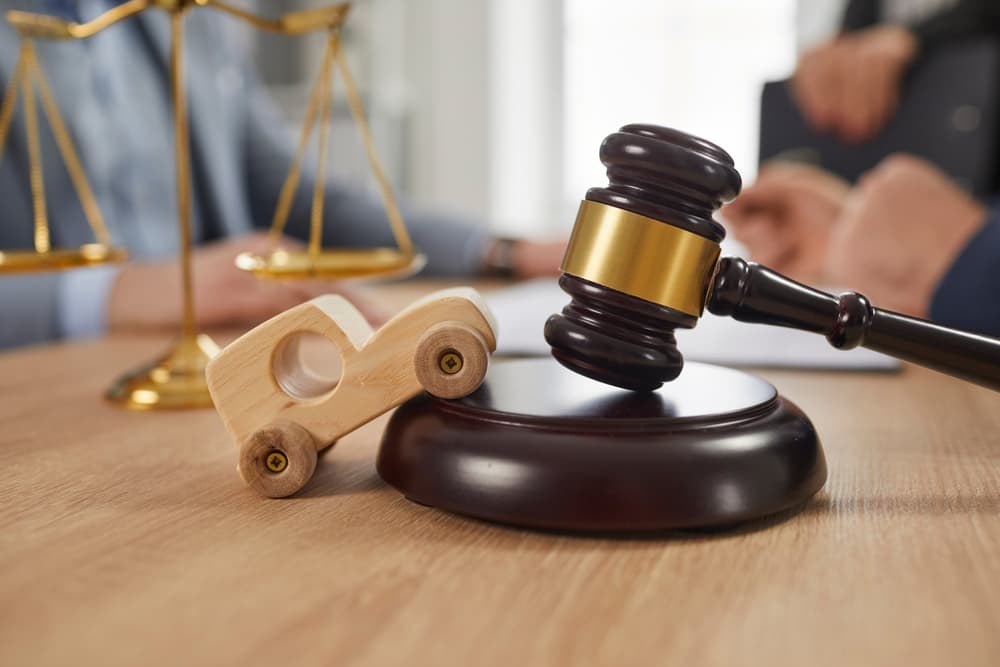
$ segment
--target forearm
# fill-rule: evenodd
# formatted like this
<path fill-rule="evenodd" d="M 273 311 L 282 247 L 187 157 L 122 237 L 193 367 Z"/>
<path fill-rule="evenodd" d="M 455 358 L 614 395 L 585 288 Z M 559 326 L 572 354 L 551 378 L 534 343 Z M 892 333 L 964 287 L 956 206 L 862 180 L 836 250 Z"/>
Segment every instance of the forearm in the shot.
<path fill-rule="evenodd" d="M 931 319 L 942 324 L 1000 337 L 1000 208 L 995 208 L 989 219 L 958 256 L 934 293 L 931 305 Z"/>
<path fill-rule="evenodd" d="M 247 176 L 255 227 L 262 228 L 270 225 L 279 192 L 292 159 L 293 138 L 282 130 L 283 124 L 264 92 L 255 87 L 255 100 L 247 126 Z M 429 259 L 424 273 L 434 275 L 474 275 L 480 272 L 488 241 L 486 227 L 453 217 L 416 211 L 403 204 L 403 217 L 414 244 Z M 330 180 L 324 186 L 323 244 L 347 247 L 392 247 L 395 243 L 387 216 L 380 199 L 367 192 Z M 309 239 L 311 210 L 315 170 L 305 168 L 295 194 L 285 229 L 286 234 L 304 241 Z"/>
<path fill-rule="evenodd" d="M 427 255 L 428 261 L 425 273 L 430 275 L 464 277 L 478 276 L 484 269 L 484 262 L 492 237 L 485 224 L 477 224 L 456 218 L 438 215 L 425 215 L 413 212 L 407 219 L 407 225 L 416 247 Z"/>
<path fill-rule="evenodd" d="M 451 216 L 423 213 L 404 206 L 403 215 L 407 229 L 417 250 L 427 256 L 427 265 L 423 274 L 441 276 L 470 276 L 480 273 L 489 238 L 486 228 Z M 327 187 L 327 194 L 324 211 L 324 240 L 326 244 L 347 247 L 391 247 L 396 245 L 387 216 L 380 200 L 351 190 L 341 185 L 330 183 Z M 301 222 L 291 232 L 300 237 L 306 237 L 305 222 L 309 216 L 304 212 L 296 218 Z"/>

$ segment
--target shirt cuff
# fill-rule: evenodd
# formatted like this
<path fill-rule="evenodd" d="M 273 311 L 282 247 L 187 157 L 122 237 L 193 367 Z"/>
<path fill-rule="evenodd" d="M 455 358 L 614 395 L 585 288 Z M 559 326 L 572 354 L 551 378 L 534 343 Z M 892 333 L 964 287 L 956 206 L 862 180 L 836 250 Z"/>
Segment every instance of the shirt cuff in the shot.
<path fill-rule="evenodd" d="M 465 247 L 463 266 L 463 273 L 467 276 L 474 277 L 484 275 L 486 257 L 494 238 L 494 237 L 485 226 L 481 227 L 477 225 L 475 231 L 471 233 Z"/>
<path fill-rule="evenodd" d="M 58 295 L 58 322 L 61 336 L 69 339 L 94 337 L 106 334 L 108 326 L 108 302 L 112 285 L 119 272 L 119 267 L 111 266 L 98 266 L 68 271 L 60 275 Z"/>
<path fill-rule="evenodd" d="M 988 335 L 1000 336 L 1000 299 L 996 298 L 1000 290 L 1000 208 L 995 208 L 987 221 L 961 252 L 939 284 L 932 298 L 930 313 L 933 320 L 943 325 L 955 327 Z"/>

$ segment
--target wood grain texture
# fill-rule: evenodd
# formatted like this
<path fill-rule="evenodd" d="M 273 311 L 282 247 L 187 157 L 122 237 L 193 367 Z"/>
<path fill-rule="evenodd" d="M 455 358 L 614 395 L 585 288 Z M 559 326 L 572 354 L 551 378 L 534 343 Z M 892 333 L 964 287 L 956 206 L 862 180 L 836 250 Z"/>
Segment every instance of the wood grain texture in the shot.
<path fill-rule="evenodd" d="M 162 348 L 163 339 L 114 338 L 0 354 L 0 453 L 7 468 L 0 484 L 0 660 L 2 665 L 606 665 L 997 665 L 1000 652 L 1000 395 L 923 370 L 908 367 L 902 375 L 772 372 L 763 374 L 810 415 L 823 439 L 831 475 L 826 489 L 802 511 L 732 532 L 675 534 L 655 539 L 598 539 L 521 531 L 462 519 L 408 502 L 376 478 L 373 459 L 385 417 L 344 438 L 328 453 L 309 487 L 297 498 L 268 501 L 246 488 L 235 473 L 235 450 L 218 416 L 210 410 L 182 413 L 130 413 L 101 402 L 107 368 L 128 368 Z M 388 298 L 404 303 L 427 286 L 391 287 Z"/>

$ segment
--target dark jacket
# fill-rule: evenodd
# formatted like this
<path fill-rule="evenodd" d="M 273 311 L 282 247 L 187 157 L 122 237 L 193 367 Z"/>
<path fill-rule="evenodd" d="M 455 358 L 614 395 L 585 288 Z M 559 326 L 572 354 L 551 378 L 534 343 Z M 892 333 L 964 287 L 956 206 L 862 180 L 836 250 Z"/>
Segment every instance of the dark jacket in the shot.
<path fill-rule="evenodd" d="M 942 324 L 1000 337 L 1000 199 L 993 201 L 988 222 L 958 256 L 937 288 L 931 303 L 931 319 Z M 993 35 L 1000 41 L 1000 0 L 959 0 L 956 4 L 908 27 L 919 39 L 921 54 L 932 53 L 935 48 L 973 37 Z M 841 26 L 845 32 L 860 30 L 882 22 L 882 4 L 880 0 L 850 0 Z M 997 189 L 1000 193 L 1000 173 Z"/>

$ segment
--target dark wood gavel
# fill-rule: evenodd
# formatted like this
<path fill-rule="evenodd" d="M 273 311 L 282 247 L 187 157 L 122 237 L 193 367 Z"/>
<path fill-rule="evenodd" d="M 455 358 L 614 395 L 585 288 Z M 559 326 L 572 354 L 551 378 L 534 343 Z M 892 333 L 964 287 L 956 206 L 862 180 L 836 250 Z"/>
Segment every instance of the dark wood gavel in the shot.
<path fill-rule="evenodd" d="M 834 348 L 847 349 L 862 346 L 995 389 L 1000 389 L 1000 340 L 949 328 L 874 307 L 863 295 L 852 292 L 834 296 L 804 285 L 763 266 L 737 258 L 719 258 L 724 229 L 712 219 L 713 212 L 740 192 L 741 179 L 730 156 L 719 146 L 679 131 L 652 125 L 628 125 L 605 139 L 599 154 L 607 169 L 609 185 L 589 190 L 582 203 L 563 263 L 560 285 L 572 301 L 545 324 L 545 336 L 557 361 L 574 371 L 609 384 L 633 390 L 654 390 L 679 375 L 684 364 L 673 333 L 676 328 L 693 328 L 706 307 L 712 313 L 742 321 L 795 328 L 825 335 Z"/>

